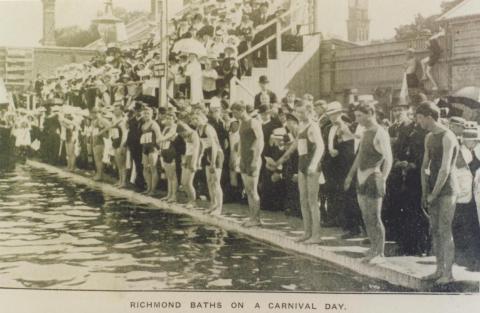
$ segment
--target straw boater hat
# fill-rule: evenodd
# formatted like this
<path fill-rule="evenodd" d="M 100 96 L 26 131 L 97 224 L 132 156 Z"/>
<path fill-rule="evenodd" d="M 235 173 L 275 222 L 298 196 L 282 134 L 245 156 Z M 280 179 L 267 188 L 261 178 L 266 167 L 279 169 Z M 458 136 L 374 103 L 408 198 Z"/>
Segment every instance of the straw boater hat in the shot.
<path fill-rule="evenodd" d="M 334 102 L 332 102 L 327 105 L 327 110 L 326 108 L 325 114 L 329 116 L 339 113 L 343 112 L 343 107 L 341 103 L 336 101 Z"/>
<path fill-rule="evenodd" d="M 473 128 L 465 129 L 462 134 L 463 139 L 464 143 L 466 141 L 479 141 L 480 143 L 480 134 L 479 130 L 480 130 L 477 126 L 477 128 Z M 477 152 L 476 150 L 475 152 Z"/>
<path fill-rule="evenodd" d="M 449 119 L 449 123 L 452 125 L 455 125 L 465 127 L 466 121 L 465 119 L 461 117 L 454 116 Z"/>

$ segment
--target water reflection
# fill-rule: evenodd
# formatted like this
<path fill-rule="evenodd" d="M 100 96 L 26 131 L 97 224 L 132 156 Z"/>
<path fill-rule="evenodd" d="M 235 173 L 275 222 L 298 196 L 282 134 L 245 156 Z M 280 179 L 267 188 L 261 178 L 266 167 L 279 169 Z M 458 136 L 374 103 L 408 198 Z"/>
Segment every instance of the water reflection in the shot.
<path fill-rule="evenodd" d="M 359 291 L 398 290 L 389 285 L 369 280 L 318 262 L 287 254 L 279 249 L 273 248 L 224 231 L 218 228 L 197 224 L 189 218 L 131 203 L 123 199 L 109 196 L 85 186 L 75 184 L 40 170 L 22 167 L 12 172 L 0 174 L 0 287 L 11 287 L 115 290 L 198 289 L 270 290 Z"/>

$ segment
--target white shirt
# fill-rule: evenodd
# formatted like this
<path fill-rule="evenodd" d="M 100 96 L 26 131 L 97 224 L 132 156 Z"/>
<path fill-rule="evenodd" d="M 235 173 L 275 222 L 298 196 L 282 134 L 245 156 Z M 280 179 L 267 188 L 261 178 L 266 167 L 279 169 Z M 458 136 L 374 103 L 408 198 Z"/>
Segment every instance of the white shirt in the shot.
<path fill-rule="evenodd" d="M 190 77 L 191 93 L 191 104 L 195 104 L 203 101 L 203 75 L 200 63 L 198 61 L 194 61 L 189 63 L 186 68 L 185 75 Z"/>
<path fill-rule="evenodd" d="M 31 144 L 31 140 L 30 129 L 28 128 L 17 128 L 13 130 L 13 135 L 14 135 L 16 139 L 15 144 L 16 147 L 27 146 L 29 146 Z"/>
<path fill-rule="evenodd" d="M 204 70 L 203 73 L 203 90 L 208 91 L 212 91 L 216 89 L 216 81 L 218 77 L 218 74 L 216 70 L 215 69 L 212 69 L 208 70 Z"/>

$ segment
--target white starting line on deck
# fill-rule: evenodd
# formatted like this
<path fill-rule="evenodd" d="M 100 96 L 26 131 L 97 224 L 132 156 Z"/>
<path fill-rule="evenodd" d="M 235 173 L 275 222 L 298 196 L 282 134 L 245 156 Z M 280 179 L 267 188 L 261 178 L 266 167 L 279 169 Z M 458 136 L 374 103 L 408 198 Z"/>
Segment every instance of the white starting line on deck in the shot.
<path fill-rule="evenodd" d="M 400 286 L 415 290 L 424 291 L 430 289 L 432 284 L 413 275 L 379 265 L 372 265 L 363 263 L 358 259 L 328 251 L 320 245 L 308 245 L 296 242 L 292 239 L 287 237 L 279 231 L 258 227 L 248 228 L 244 227 L 238 222 L 219 216 L 206 214 L 200 211 L 187 209 L 177 204 L 168 204 L 164 201 L 152 197 L 146 196 L 131 190 L 117 188 L 107 183 L 97 182 L 87 177 L 65 171 L 57 167 L 28 159 L 27 164 L 33 167 L 43 169 L 49 172 L 55 173 L 64 178 L 69 178 L 77 183 L 84 184 L 112 195 L 126 198 L 130 201 L 139 203 L 152 205 L 157 209 L 161 209 L 181 214 L 187 215 L 202 223 L 208 224 L 219 227 L 228 231 L 239 233 L 270 244 L 298 253 L 328 262 L 346 268 L 364 276 L 389 282 L 394 285 Z"/>

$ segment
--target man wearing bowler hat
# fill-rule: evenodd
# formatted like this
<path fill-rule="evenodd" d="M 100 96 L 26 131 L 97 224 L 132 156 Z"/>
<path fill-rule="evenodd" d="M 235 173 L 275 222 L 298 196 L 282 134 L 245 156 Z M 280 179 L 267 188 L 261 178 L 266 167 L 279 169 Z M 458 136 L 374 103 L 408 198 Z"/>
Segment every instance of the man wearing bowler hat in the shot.
<path fill-rule="evenodd" d="M 269 89 L 268 88 L 269 80 L 267 76 L 263 75 L 259 77 L 259 85 L 261 90 L 255 97 L 254 102 L 254 106 L 257 111 L 262 103 L 261 100 L 262 95 L 268 95 L 271 104 L 277 103 L 277 97 L 275 93 Z"/>

